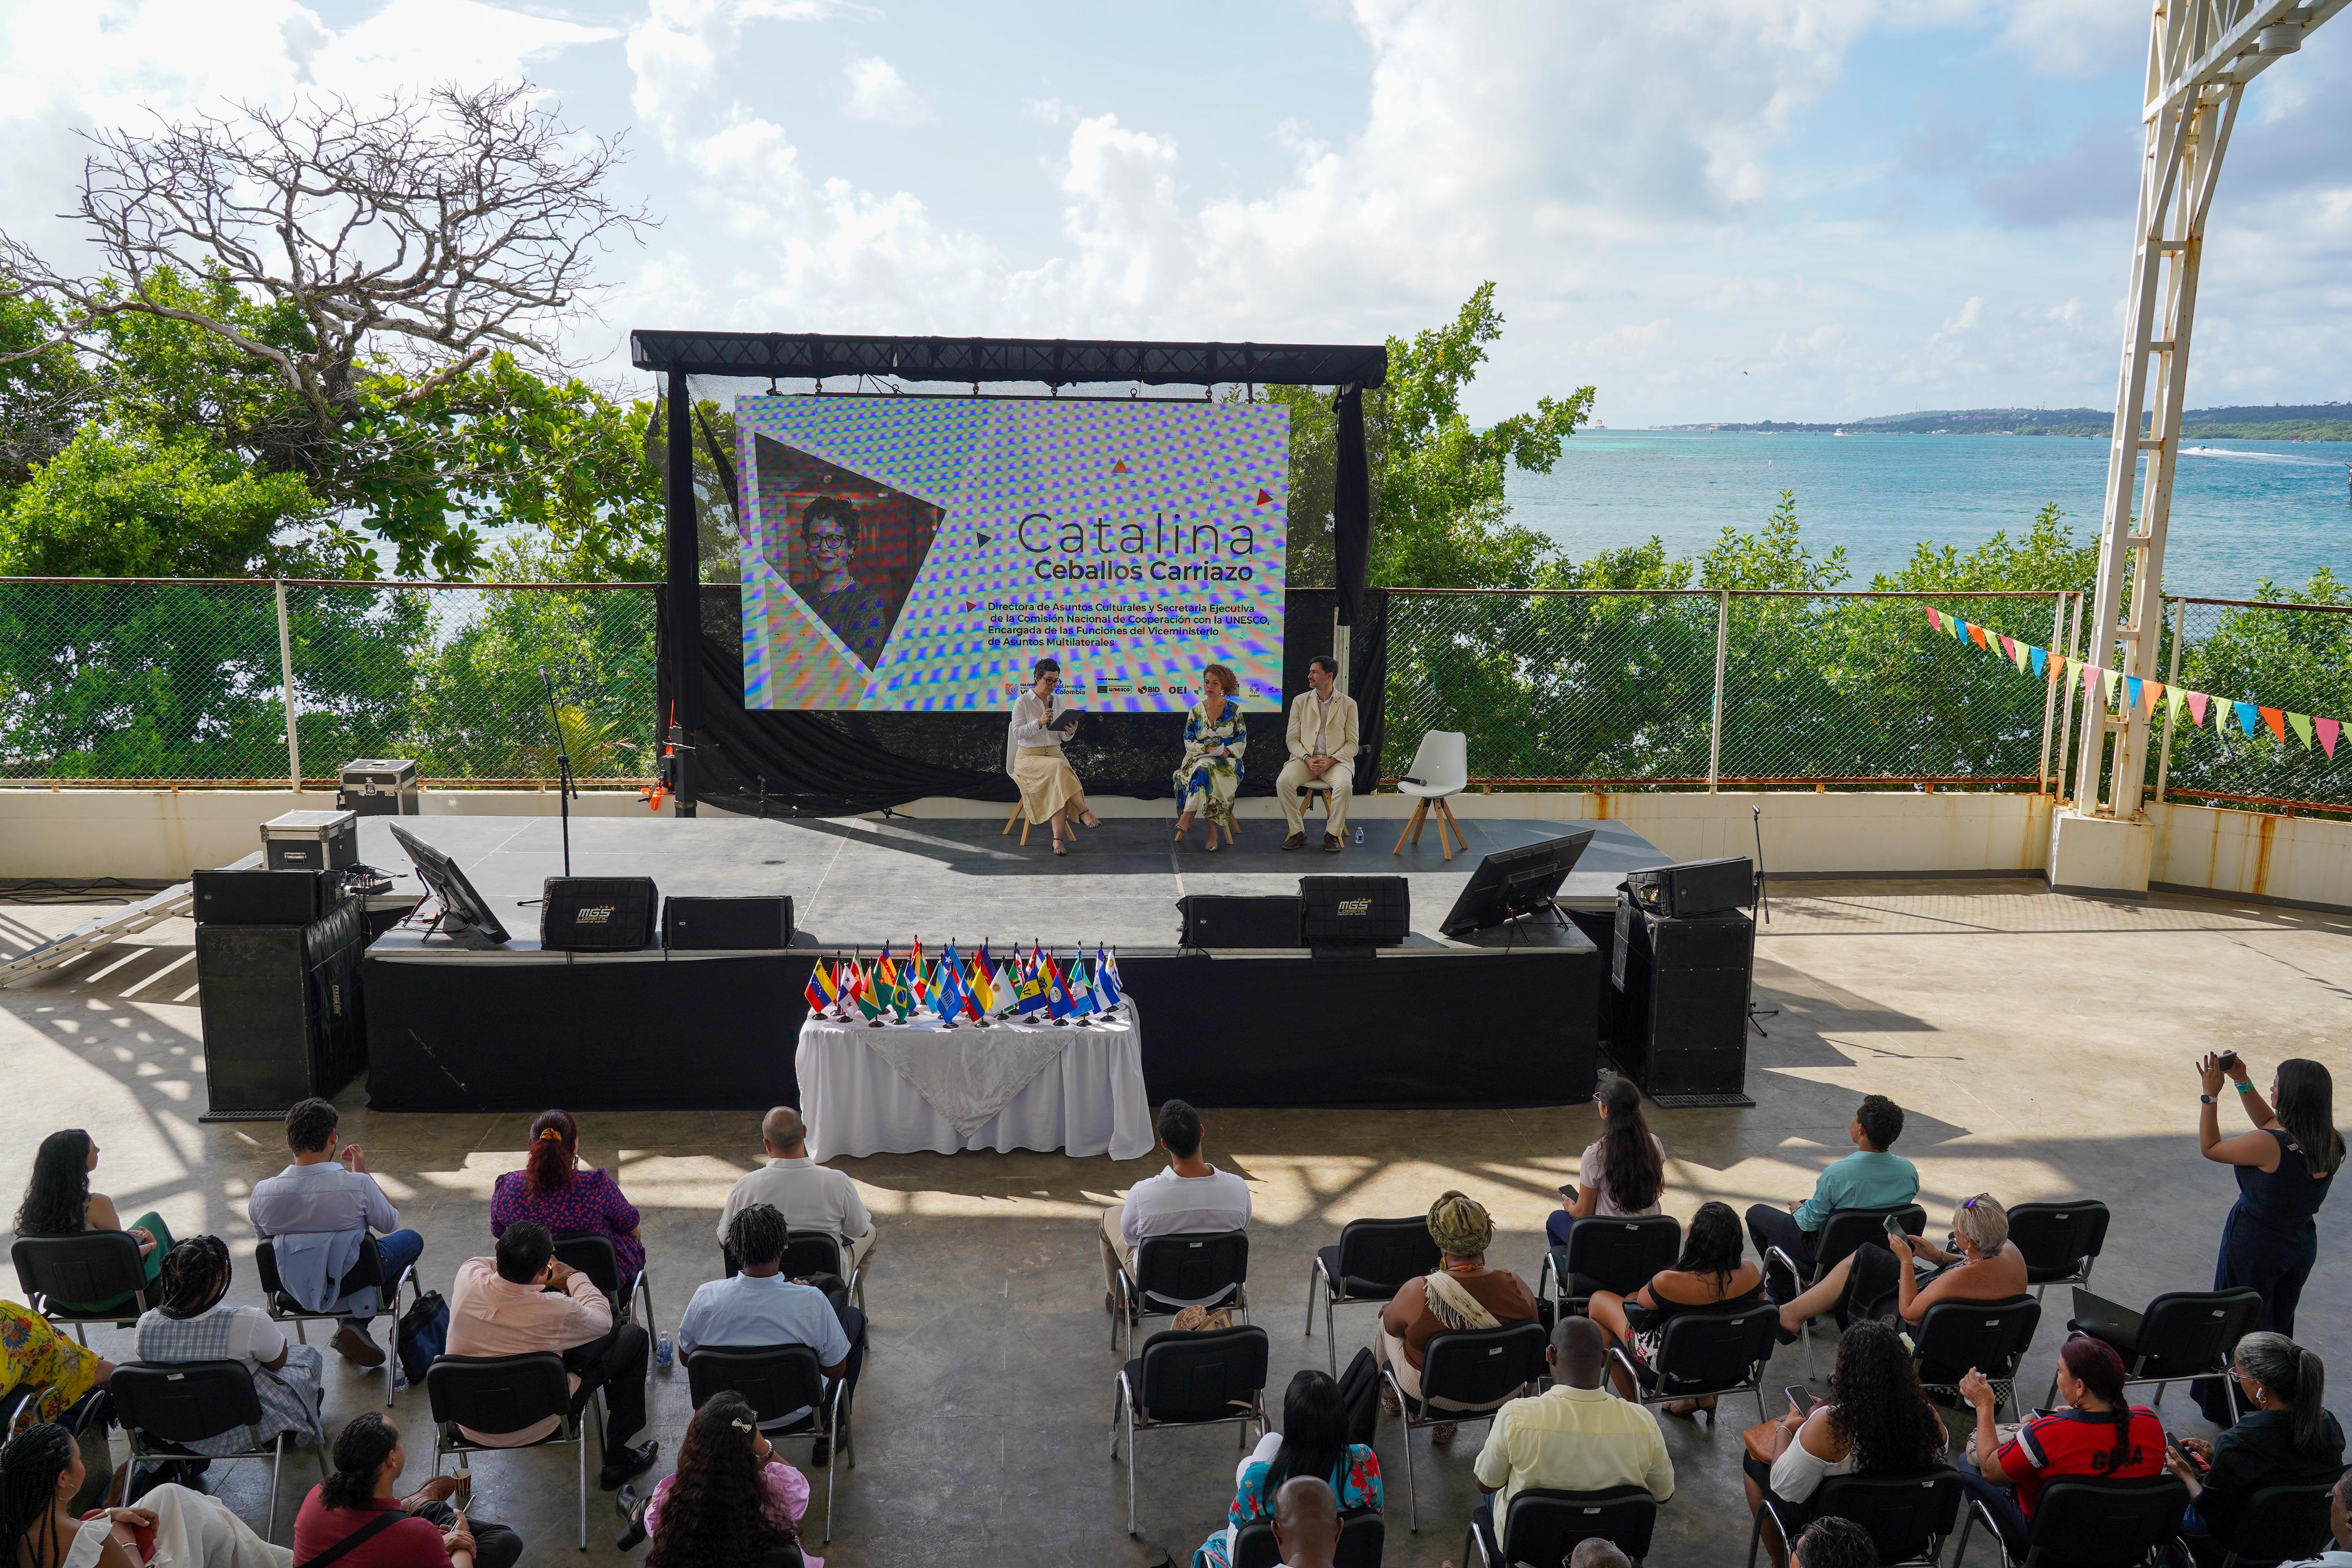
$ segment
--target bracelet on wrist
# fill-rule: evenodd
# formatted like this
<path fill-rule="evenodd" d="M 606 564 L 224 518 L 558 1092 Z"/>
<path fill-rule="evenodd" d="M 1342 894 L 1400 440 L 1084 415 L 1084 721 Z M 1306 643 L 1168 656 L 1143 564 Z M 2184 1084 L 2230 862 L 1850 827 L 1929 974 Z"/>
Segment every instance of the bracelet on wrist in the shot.
<path fill-rule="evenodd" d="M 2240 1081 L 2235 1085 L 2236 1092 L 2242 1095 L 2253 1092 L 2253 1087 L 2250 1081 Z"/>

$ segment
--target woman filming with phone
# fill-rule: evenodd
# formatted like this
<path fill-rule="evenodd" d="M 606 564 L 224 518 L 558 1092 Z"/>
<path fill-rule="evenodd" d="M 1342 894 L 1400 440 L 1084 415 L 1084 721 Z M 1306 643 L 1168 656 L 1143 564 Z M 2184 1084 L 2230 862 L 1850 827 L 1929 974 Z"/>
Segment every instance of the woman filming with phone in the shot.
<path fill-rule="evenodd" d="M 2292 1336 L 2299 1297 L 2318 1254 L 2315 1216 L 2345 1156 L 2346 1144 L 2333 1122 L 2332 1079 L 2323 1064 L 2300 1058 L 2281 1061 L 2267 1098 L 2253 1087 L 2246 1063 L 2233 1051 L 2202 1057 L 2199 1144 L 2204 1159 L 2233 1167 L 2239 1195 L 2225 1221 L 2214 1276 L 2214 1289 L 2252 1288 L 2264 1301 L 2257 1328 Z M 2225 1427 L 2231 1418 L 2226 1389 L 2219 1378 L 2198 1383 L 2194 1392 L 2208 1418 Z M 2220 1130 L 2219 1100 L 2226 1081 L 2254 1130 L 2224 1138 Z"/>

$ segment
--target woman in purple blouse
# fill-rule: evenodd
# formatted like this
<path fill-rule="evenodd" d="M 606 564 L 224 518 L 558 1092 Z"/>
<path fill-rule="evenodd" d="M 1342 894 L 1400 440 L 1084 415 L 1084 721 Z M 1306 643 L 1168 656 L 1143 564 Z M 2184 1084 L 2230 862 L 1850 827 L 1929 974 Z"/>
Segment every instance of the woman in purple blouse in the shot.
<path fill-rule="evenodd" d="M 614 1178 L 602 1168 L 579 1168 L 576 1124 L 569 1113 L 550 1109 L 534 1121 L 524 1170 L 500 1175 L 494 1186 L 490 1227 L 495 1239 L 511 1224 L 526 1220 L 538 1222 L 557 1237 L 583 1233 L 601 1235 L 612 1239 L 619 1261 L 618 1296 L 625 1301 L 645 1263 L 638 1210 L 625 1198 Z"/>

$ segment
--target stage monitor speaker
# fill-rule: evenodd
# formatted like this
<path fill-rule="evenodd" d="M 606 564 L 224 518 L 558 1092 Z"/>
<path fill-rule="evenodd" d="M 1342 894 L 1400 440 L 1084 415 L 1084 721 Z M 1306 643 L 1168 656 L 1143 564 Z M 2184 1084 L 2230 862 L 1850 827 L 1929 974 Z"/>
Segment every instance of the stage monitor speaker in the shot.
<path fill-rule="evenodd" d="M 1624 883 L 1638 904 L 1647 913 L 1670 916 L 1688 916 L 1707 915 L 1752 905 L 1755 896 L 1754 863 L 1745 856 L 1716 859 L 1630 872 Z"/>
<path fill-rule="evenodd" d="M 793 932 L 793 900 L 788 896 L 750 896 L 719 897 L 674 895 L 664 901 L 661 926 L 663 946 L 667 949 L 716 951 L 764 950 L 790 947 Z"/>
<path fill-rule="evenodd" d="M 1189 894 L 1177 901 L 1181 925 L 1180 946 L 1193 949 L 1296 949 L 1303 946 L 1301 900 L 1295 895 L 1231 895 Z"/>
<path fill-rule="evenodd" d="M 546 950 L 589 952 L 635 951 L 656 946 L 660 904 L 655 882 L 649 877 L 551 877 L 543 881 L 541 944 Z"/>
<path fill-rule="evenodd" d="M 364 1032 L 359 989 L 360 960 L 367 942 L 362 909 L 358 901 L 341 901 L 316 922 L 271 925 L 199 924 L 194 937 L 209 1112 L 215 1116 L 278 1116 L 304 1097 L 333 1096 L 364 1066 Z"/>
<path fill-rule="evenodd" d="M 1636 907 L 1630 894 L 1620 894 L 1612 967 L 1620 1022 L 1611 1048 L 1621 1068 L 1653 1098 L 1666 1105 L 1750 1103 L 1744 1088 L 1753 947 L 1753 923 L 1742 910 L 1682 917 L 1654 915 Z"/>
<path fill-rule="evenodd" d="M 311 870 L 197 870 L 192 874 L 194 917 L 199 925 L 302 925 L 321 918 L 334 906 L 340 895 L 341 873 Z"/>
<path fill-rule="evenodd" d="M 1303 875 L 1299 880 L 1303 931 L 1307 946 L 1319 953 L 1359 951 L 1402 945 L 1410 931 L 1410 884 L 1407 876 L 1393 874 Z"/>

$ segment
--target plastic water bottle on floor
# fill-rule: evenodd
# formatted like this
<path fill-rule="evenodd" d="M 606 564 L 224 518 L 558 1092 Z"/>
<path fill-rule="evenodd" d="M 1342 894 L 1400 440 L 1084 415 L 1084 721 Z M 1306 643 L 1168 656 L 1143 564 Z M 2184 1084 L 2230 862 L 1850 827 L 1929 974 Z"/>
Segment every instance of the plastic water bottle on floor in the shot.
<path fill-rule="evenodd" d="M 1362 826 L 1356 826 L 1353 831 L 1352 838 L 1355 844 L 1361 845 L 1365 841 L 1365 833 Z"/>
<path fill-rule="evenodd" d="M 655 1351 L 655 1358 L 657 1364 L 666 1369 L 673 1364 L 674 1346 L 672 1338 L 665 1335 L 658 1340 Z"/>

